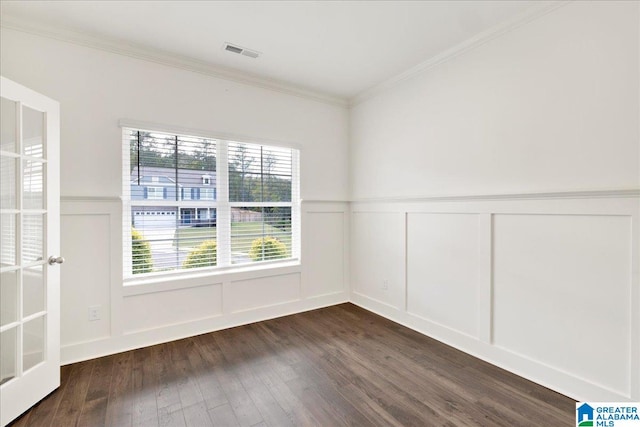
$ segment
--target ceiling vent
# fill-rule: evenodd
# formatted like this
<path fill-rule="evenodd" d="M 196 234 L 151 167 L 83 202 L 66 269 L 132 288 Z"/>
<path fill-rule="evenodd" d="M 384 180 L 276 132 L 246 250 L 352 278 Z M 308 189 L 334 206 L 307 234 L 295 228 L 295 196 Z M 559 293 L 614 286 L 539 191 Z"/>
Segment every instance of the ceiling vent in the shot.
<path fill-rule="evenodd" d="M 245 48 L 226 42 L 225 42 L 222 48 L 226 51 L 242 55 L 252 58 L 257 58 L 260 56 L 260 52 L 259 52 Z"/>

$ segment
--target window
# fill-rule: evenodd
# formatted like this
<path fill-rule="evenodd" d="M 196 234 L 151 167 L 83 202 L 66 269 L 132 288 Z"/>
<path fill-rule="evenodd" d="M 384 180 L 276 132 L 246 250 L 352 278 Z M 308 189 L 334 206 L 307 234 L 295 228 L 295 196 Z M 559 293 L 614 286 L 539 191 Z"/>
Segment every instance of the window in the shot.
<path fill-rule="evenodd" d="M 162 187 L 146 187 L 145 192 L 146 190 L 146 198 L 152 200 L 162 200 L 164 197 L 164 188 Z"/>
<path fill-rule="evenodd" d="M 200 188 L 199 191 L 200 196 L 200 200 L 215 200 L 215 192 L 213 188 Z"/>
<path fill-rule="evenodd" d="M 299 255 L 299 196 L 298 151 L 294 149 L 134 129 L 123 129 L 123 216 L 125 277 L 165 273 L 196 268 L 229 268 L 237 265 L 297 259 Z"/>
<path fill-rule="evenodd" d="M 247 252 L 252 260 L 269 260 L 290 257 L 291 252 L 292 200 L 292 173 L 291 150 L 278 148 L 230 142 L 228 148 L 229 199 L 231 208 L 231 239 L 232 255 L 237 262 L 241 262 Z"/>
<path fill-rule="evenodd" d="M 182 188 L 181 190 L 182 196 L 182 200 L 189 200 L 193 199 L 193 189 L 191 188 Z"/>

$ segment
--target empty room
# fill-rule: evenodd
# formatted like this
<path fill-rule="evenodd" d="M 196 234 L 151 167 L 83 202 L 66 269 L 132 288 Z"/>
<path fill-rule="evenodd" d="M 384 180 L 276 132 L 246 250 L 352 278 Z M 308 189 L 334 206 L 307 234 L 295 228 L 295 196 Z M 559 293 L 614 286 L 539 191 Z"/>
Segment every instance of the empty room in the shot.
<path fill-rule="evenodd" d="M 1 142 L 0 147 L 0 426 L 534 426 L 640 426 L 640 1 L 0 1 Z"/>

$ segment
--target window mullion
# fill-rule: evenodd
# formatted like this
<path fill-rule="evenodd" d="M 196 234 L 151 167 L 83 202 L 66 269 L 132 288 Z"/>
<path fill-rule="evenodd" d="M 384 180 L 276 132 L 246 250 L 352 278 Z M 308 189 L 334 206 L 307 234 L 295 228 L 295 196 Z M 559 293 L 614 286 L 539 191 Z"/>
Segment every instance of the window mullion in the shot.
<path fill-rule="evenodd" d="M 264 165 L 263 148 L 261 145 L 260 150 L 260 183 L 261 187 L 260 196 L 260 202 L 265 202 L 264 187 Z M 265 234 L 265 208 L 263 207 L 261 208 L 262 222 L 261 226 L 262 230 L 261 237 L 263 243 L 261 252 L 261 260 L 265 260 L 265 243 L 264 245 L 266 235 Z"/>
<path fill-rule="evenodd" d="M 218 141 L 216 163 L 216 183 L 218 199 L 217 208 L 217 260 L 218 266 L 222 267 L 231 265 L 231 217 L 228 186 L 229 181 L 228 170 L 228 145 L 226 141 Z"/>

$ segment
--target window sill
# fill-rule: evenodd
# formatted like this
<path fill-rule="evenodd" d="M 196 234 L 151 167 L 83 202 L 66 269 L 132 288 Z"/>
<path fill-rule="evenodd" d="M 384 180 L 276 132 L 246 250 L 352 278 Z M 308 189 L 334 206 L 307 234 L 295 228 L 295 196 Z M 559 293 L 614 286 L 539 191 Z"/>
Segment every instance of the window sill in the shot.
<path fill-rule="evenodd" d="M 247 280 L 298 273 L 302 271 L 300 259 L 283 262 L 257 265 L 237 266 L 198 272 L 176 272 L 142 278 L 126 278 L 123 283 L 123 297 L 190 288 L 235 281 Z"/>

